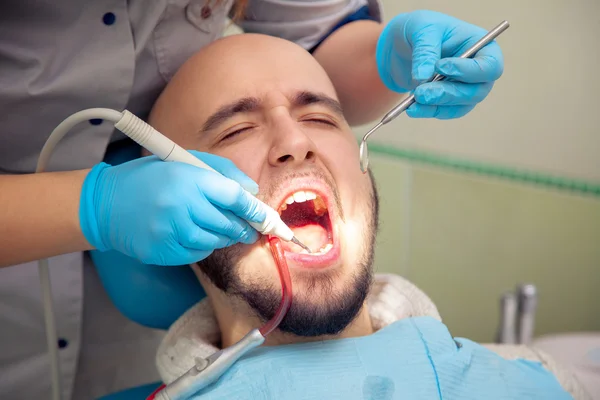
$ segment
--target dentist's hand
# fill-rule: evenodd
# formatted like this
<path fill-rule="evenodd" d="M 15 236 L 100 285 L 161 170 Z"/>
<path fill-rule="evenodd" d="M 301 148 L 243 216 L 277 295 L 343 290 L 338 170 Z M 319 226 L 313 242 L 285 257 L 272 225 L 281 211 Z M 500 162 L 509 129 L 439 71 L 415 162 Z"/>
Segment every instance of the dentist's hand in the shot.
<path fill-rule="evenodd" d="M 391 90 L 402 93 L 414 91 L 416 102 L 406 111 L 409 116 L 415 118 L 429 118 L 448 119 L 461 117 L 469 112 L 490 93 L 494 83 L 502 74 L 504 65 L 503 56 L 499 45 L 493 42 L 483 48 L 471 59 L 463 59 L 457 58 L 488 32 L 483 29 L 446 15 L 430 11 L 417 11 L 398 15 L 385 27 L 379 39 L 376 53 L 379 75 L 386 86 Z M 419 84 L 432 78 L 437 73 L 446 76 L 449 81 Z"/>
<path fill-rule="evenodd" d="M 113 167 L 103 163 L 94 167 L 85 179 L 82 189 L 80 207 L 80 224 L 84 235 L 90 244 L 99 250 L 116 250 L 147 264 L 170 265 L 181 265 L 203 260 L 215 250 L 239 243 L 252 244 L 259 238 L 259 234 L 245 220 L 260 222 L 267 216 L 256 199 L 248 194 L 242 187 L 255 195 L 258 191 L 258 185 L 238 169 L 230 160 L 214 155 L 191 151 L 194 155 L 229 179 L 214 172 L 177 162 L 163 162 L 155 156 L 145 157 Z"/>

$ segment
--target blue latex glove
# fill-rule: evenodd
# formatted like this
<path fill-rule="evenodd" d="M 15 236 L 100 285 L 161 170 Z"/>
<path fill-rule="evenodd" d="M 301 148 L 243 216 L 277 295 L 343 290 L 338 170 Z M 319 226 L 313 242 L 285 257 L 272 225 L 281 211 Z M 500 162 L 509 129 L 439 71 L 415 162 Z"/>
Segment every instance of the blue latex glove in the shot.
<path fill-rule="evenodd" d="M 417 317 L 400 320 L 371 335 L 361 337 L 290 345 L 261 347 L 254 350 L 234 364 L 217 382 L 191 398 L 200 400 L 235 399 L 261 400 L 278 399 L 296 400 L 323 399 L 358 400 L 431 399 L 455 400 L 470 399 L 502 400 L 511 399 L 567 400 L 572 398 L 560 385 L 556 378 L 538 362 L 522 360 L 507 360 L 480 345 L 466 339 L 454 340 L 443 323 L 428 317 Z"/>
<path fill-rule="evenodd" d="M 155 156 L 141 158 L 116 166 L 101 163 L 94 167 L 87 176 L 82 187 L 80 206 L 80 224 L 84 235 L 90 244 L 100 251 L 115 250 L 148 264 L 169 265 L 181 265 L 196 262 L 205 258 L 215 250 L 239 243 L 253 244 L 260 235 L 245 221 L 260 222 L 267 216 L 258 201 L 241 189 L 243 185 L 251 193 L 258 193 L 258 185 L 239 170 L 230 160 L 214 155 L 192 151 L 194 155 L 229 179 L 214 172 L 177 162 L 164 162 Z"/>
<path fill-rule="evenodd" d="M 461 117 L 469 112 L 490 93 L 494 83 L 503 73 L 504 62 L 501 50 L 497 43 L 493 42 L 483 48 L 471 59 L 463 59 L 457 58 L 488 32 L 483 29 L 446 15 L 431 11 L 416 11 L 411 13 L 401 14 L 390 21 L 381 34 L 377 45 L 376 56 L 379 74 L 385 85 L 391 90 L 402 93 L 414 91 L 416 103 L 407 109 L 407 115 L 414 118 L 428 118 L 449 119 Z M 437 73 L 445 76 L 450 81 L 420 84 L 432 78 Z"/>

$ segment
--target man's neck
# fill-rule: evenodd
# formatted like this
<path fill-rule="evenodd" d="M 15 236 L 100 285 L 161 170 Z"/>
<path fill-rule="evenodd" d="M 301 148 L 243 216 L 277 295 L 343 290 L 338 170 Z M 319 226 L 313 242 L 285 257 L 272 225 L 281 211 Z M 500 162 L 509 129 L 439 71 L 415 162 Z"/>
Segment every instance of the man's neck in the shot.
<path fill-rule="evenodd" d="M 373 333 L 373 329 L 366 305 L 364 305 L 355 320 L 340 333 L 335 335 L 328 335 L 309 337 L 302 337 L 276 330 L 269 335 L 266 339 L 264 345 L 271 346 L 327 340 L 347 338 L 365 336 Z M 228 318 L 222 320 L 217 313 L 217 318 L 221 332 L 222 348 L 228 347 L 234 344 L 247 334 L 250 330 L 260 326 L 260 322 L 253 318 L 251 320 L 236 316 L 233 321 Z"/>
<path fill-rule="evenodd" d="M 262 326 L 262 323 L 249 308 L 249 306 L 233 299 L 217 289 L 213 286 L 203 282 L 205 288 L 213 308 L 221 333 L 221 348 L 229 347 L 239 341 L 251 330 Z M 366 304 L 364 304 L 356 318 L 340 333 L 336 335 L 329 335 L 310 337 L 302 337 L 276 330 L 266 338 L 265 345 L 269 346 L 337 339 L 365 336 L 373 333 L 373 328 Z M 231 304 L 233 300 L 237 304 Z"/>

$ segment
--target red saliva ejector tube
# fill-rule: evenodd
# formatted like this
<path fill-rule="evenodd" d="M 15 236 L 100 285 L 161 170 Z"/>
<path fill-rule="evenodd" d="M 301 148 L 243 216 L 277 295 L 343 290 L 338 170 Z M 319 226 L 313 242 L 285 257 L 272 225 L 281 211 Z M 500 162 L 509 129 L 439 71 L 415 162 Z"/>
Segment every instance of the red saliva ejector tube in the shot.
<path fill-rule="evenodd" d="M 213 354 L 206 359 L 196 358 L 196 365 L 174 381 L 168 385 L 163 385 L 157 388 L 146 400 L 186 400 L 217 380 L 240 358 L 248 352 L 264 343 L 265 337 L 275 330 L 284 318 L 292 303 L 292 289 L 291 280 L 281 241 L 277 237 L 269 236 L 270 249 L 278 269 L 282 290 L 282 298 L 273 318 L 259 329 L 253 329 L 234 345 Z"/>

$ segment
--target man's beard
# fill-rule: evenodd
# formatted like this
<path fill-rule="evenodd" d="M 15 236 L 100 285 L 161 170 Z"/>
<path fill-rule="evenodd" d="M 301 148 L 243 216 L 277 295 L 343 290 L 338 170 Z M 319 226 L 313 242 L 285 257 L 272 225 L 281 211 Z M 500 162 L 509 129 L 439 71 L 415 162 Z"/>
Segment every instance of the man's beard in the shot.
<path fill-rule="evenodd" d="M 321 299 L 321 303 L 316 306 L 295 297 L 290 308 L 278 328 L 281 331 L 304 337 L 310 337 L 339 334 L 355 319 L 363 306 L 372 282 L 375 240 L 378 228 L 379 206 L 378 192 L 371 171 L 369 171 L 372 189 L 368 196 L 362 247 L 362 256 L 358 261 L 350 280 L 341 291 L 334 292 L 335 279 L 342 278 L 337 270 L 331 273 L 319 273 L 305 279 L 306 292 L 302 296 L 310 299 L 312 290 L 317 290 Z M 281 291 L 272 284 L 242 281 L 237 271 L 235 264 L 239 257 L 239 250 L 234 246 L 215 251 L 208 257 L 198 263 L 201 270 L 216 287 L 228 294 L 238 296 L 250 306 L 262 320 L 266 321 L 273 317 L 281 300 Z"/>

